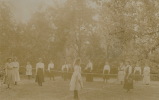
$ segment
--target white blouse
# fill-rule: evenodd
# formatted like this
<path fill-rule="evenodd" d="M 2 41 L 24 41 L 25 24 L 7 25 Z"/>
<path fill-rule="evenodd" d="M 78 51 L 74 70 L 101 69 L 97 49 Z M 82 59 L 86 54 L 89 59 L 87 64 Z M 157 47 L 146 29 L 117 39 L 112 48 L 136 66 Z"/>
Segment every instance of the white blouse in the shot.
<path fill-rule="evenodd" d="M 32 70 L 32 65 L 26 65 L 26 70 Z"/>
<path fill-rule="evenodd" d="M 50 71 L 51 68 L 54 68 L 54 64 L 53 63 L 49 63 L 51 64 L 48 64 L 48 70 Z"/>
<path fill-rule="evenodd" d="M 36 64 L 36 68 L 44 68 L 44 63 L 40 62 Z"/>
<path fill-rule="evenodd" d="M 15 61 L 17 62 L 12 62 L 13 67 L 15 68 L 19 68 L 19 62 Z"/>
<path fill-rule="evenodd" d="M 146 66 L 145 68 L 144 66 L 143 74 L 149 74 L 150 72 L 150 67 Z"/>
<path fill-rule="evenodd" d="M 62 67 L 62 71 L 64 71 L 65 67 L 66 68 L 68 72 L 68 68 L 69 68 L 67 64 L 64 64 Z"/>
<path fill-rule="evenodd" d="M 85 69 L 91 68 L 92 71 L 93 69 L 93 64 L 92 63 L 88 63 Z"/>
<path fill-rule="evenodd" d="M 107 70 L 110 71 L 110 66 L 109 65 L 105 65 L 103 70 Z"/>

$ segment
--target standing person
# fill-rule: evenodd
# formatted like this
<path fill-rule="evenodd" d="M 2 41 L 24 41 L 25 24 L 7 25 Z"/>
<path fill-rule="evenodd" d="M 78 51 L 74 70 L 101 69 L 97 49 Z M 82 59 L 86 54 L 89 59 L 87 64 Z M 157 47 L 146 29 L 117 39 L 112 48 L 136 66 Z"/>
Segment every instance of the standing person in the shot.
<path fill-rule="evenodd" d="M 93 69 L 93 65 L 91 61 L 89 59 L 89 61 L 85 69 L 86 73 L 86 81 L 88 82 L 92 82 L 93 80 L 93 76 L 91 74 Z"/>
<path fill-rule="evenodd" d="M 42 62 L 42 58 L 39 58 L 39 61 L 36 65 L 36 82 L 38 82 L 39 86 L 42 86 L 42 82 L 44 82 L 44 63 Z"/>
<path fill-rule="evenodd" d="M 143 83 L 147 85 L 151 84 L 150 83 L 150 68 L 146 63 L 145 66 L 143 70 Z"/>
<path fill-rule="evenodd" d="M 132 65 L 131 67 L 128 61 L 126 64 L 125 72 L 124 85 L 124 89 L 126 89 L 128 93 L 130 90 L 131 89 L 133 89 L 133 83 L 132 70 Z"/>
<path fill-rule="evenodd" d="M 138 82 L 141 78 L 141 67 L 139 67 L 139 64 L 136 64 L 136 67 L 134 69 L 134 77 L 135 81 L 137 81 Z"/>
<path fill-rule="evenodd" d="M 48 63 L 48 68 L 50 80 L 51 80 L 51 77 L 54 81 L 55 80 L 54 77 L 54 65 L 53 61 L 50 61 L 49 65 Z"/>
<path fill-rule="evenodd" d="M 104 68 L 103 69 L 103 73 L 104 77 L 102 78 L 104 78 L 104 82 L 108 83 L 107 82 L 108 78 L 109 80 L 109 76 L 108 76 L 110 73 L 110 67 L 108 62 L 106 62 Z"/>
<path fill-rule="evenodd" d="M 29 80 L 32 75 L 32 66 L 29 61 L 28 63 L 27 61 L 26 70 L 26 74 L 28 77 Z"/>
<path fill-rule="evenodd" d="M 118 68 L 118 80 L 121 84 L 122 85 L 124 81 L 125 72 L 124 71 L 125 67 L 123 63 L 120 63 L 120 66 Z"/>
<path fill-rule="evenodd" d="M 14 84 L 16 85 L 18 84 L 16 83 L 20 81 L 19 70 L 19 61 L 18 63 L 16 56 L 13 60 L 12 65 L 13 63 L 13 67 L 14 79 Z"/>
<path fill-rule="evenodd" d="M 69 67 L 68 69 L 68 65 L 66 61 L 65 63 L 62 67 L 62 76 L 65 82 L 67 79 Z"/>
<path fill-rule="evenodd" d="M 71 78 L 70 85 L 70 90 L 73 91 L 74 91 L 74 99 L 77 99 L 78 100 L 79 96 L 78 95 L 78 91 L 82 89 L 83 87 L 83 83 L 81 73 L 81 69 L 80 64 L 81 60 L 80 59 L 76 59 L 74 65 L 74 70 L 73 74 Z"/>
<path fill-rule="evenodd" d="M 13 80 L 14 76 L 13 71 L 12 58 L 8 58 L 7 61 L 7 63 L 5 65 L 5 76 L 4 83 L 8 85 L 8 88 L 10 88 L 10 86 L 13 82 L 14 84 L 14 78 Z"/>

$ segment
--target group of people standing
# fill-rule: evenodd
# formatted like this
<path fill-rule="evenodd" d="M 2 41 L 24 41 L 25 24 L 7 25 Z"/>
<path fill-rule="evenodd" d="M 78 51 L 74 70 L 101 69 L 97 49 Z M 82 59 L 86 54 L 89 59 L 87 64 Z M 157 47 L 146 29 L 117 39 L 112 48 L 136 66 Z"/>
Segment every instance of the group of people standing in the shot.
<path fill-rule="evenodd" d="M 137 65 L 133 68 L 128 61 L 125 64 L 123 63 L 122 62 L 118 68 L 118 81 L 122 84 L 124 85 L 124 90 L 125 88 L 128 92 L 131 89 L 133 89 L 133 80 L 138 81 L 142 79 L 143 76 L 143 80 L 144 84 L 148 85 L 150 82 L 150 68 L 146 62 L 145 66 L 142 71 L 141 67 L 139 67 L 139 64 L 135 64 Z M 4 80 L 4 84 L 5 82 L 8 86 L 8 88 L 10 88 L 10 84 L 13 83 L 17 86 L 17 82 L 20 81 L 19 70 L 19 62 L 18 62 L 16 57 L 14 58 L 9 58 L 8 57 L 7 62 L 5 65 L 5 72 L 6 74 Z M 78 99 L 78 91 L 83 88 L 83 82 L 81 74 L 81 67 L 80 65 L 81 61 L 80 59 L 76 59 L 74 63 L 72 68 L 73 68 L 71 75 L 70 86 L 70 90 L 73 91 L 74 91 L 74 98 L 77 99 Z M 35 81 L 41 86 L 44 81 L 44 77 L 45 69 L 44 64 L 41 57 L 39 60 L 37 64 L 36 65 L 36 73 L 35 71 L 36 76 Z M 93 65 L 91 61 L 89 59 L 88 63 L 84 69 L 87 83 L 88 82 L 92 82 L 93 81 L 93 77 L 92 73 L 93 69 Z M 111 69 L 108 62 L 105 62 L 105 64 L 103 68 L 103 75 L 104 83 L 105 81 L 106 83 L 110 76 L 110 71 Z M 48 69 L 50 80 L 52 79 L 55 80 L 54 75 L 54 64 L 51 60 L 50 63 L 48 65 Z M 64 80 L 68 79 L 67 78 L 66 75 L 69 70 L 69 64 L 68 64 L 65 62 L 61 69 L 62 71 Z M 32 64 L 31 66 L 30 62 L 27 62 L 26 69 L 26 75 L 28 76 L 29 80 L 32 74 Z"/>
<path fill-rule="evenodd" d="M 12 83 L 16 85 L 18 85 L 16 84 L 20 81 L 19 70 L 19 61 L 18 63 L 16 56 L 15 58 L 11 59 L 13 58 L 9 58 L 8 57 L 7 62 L 5 65 L 5 69 L 4 67 L 5 71 L 5 76 L 3 82 L 9 86 L 6 88 L 10 88 L 10 86 Z"/>
<path fill-rule="evenodd" d="M 137 82 L 143 79 L 143 83 L 147 85 L 151 84 L 150 83 L 150 68 L 146 62 L 144 69 L 143 67 L 143 72 L 142 69 L 137 62 L 136 66 L 133 68 L 128 61 L 127 63 L 126 61 L 125 66 L 122 62 L 118 68 L 118 79 L 121 83 L 122 85 L 124 82 L 124 90 L 125 88 L 128 92 L 130 89 L 133 89 L 133 80 L 135 80 Z"/>

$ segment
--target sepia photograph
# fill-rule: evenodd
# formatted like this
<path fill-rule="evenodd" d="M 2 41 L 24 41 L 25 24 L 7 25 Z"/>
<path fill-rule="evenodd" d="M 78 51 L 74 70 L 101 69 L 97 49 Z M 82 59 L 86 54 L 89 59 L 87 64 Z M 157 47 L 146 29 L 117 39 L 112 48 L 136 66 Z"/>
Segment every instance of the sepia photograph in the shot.
<path fill-rule="evenodd" d="M 159 100 L 159 0 L 0 0 L 0 100 Z"/>

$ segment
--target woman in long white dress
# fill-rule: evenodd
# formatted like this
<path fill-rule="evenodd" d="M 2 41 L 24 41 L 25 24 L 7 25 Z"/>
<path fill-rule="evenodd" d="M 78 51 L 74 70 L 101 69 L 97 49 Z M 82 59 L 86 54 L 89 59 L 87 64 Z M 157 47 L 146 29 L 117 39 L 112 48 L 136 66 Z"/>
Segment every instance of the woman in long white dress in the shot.
<path fill-rule="evenodd" d="M 12 63 L 13 67 L 14 79 L 14 84 L 17 85 L 17 81 L 18 83 L 20 81 L 19 68 L 19 62 L 18 62 L 16 57 L 15 57 L 13 62 Z"/>
<path fill-rule="evenodd" d="M 82 89 L 83 87 L 83 83 L 81 73 L 80 60 L 81 59 L 76 59 L 78 60 L 75 60 L 74 66 L 74 70 L 73 74 L 71 78 L 70 85 L 70 90 L 73 91 L 74 91 L 74 99 L 78 99 L 79 98 L 78 95 L 78 91 Z"/>
<path fill-rule="evenodd" d="M 26 70 L 26 74 L 28 77 L 29 80 L 32 75 L 32 66 L 29 61 L 28 63 L 27 61 Z"/>
<path fill-rule="evenodd" d="M 125 68 L 123 63 L 122 62 L 118 68 L 118 80 L 122 85 L 124 81 L 124 74 L 125 76 L 124 72 L 125 74 L 124 70 Z"/>
<path fill-rule="evenodd" d="M 147 85 L 151 84 L 150 83 L 150 67 L 146 64 L 143 70 L 143 83 Z"/>

